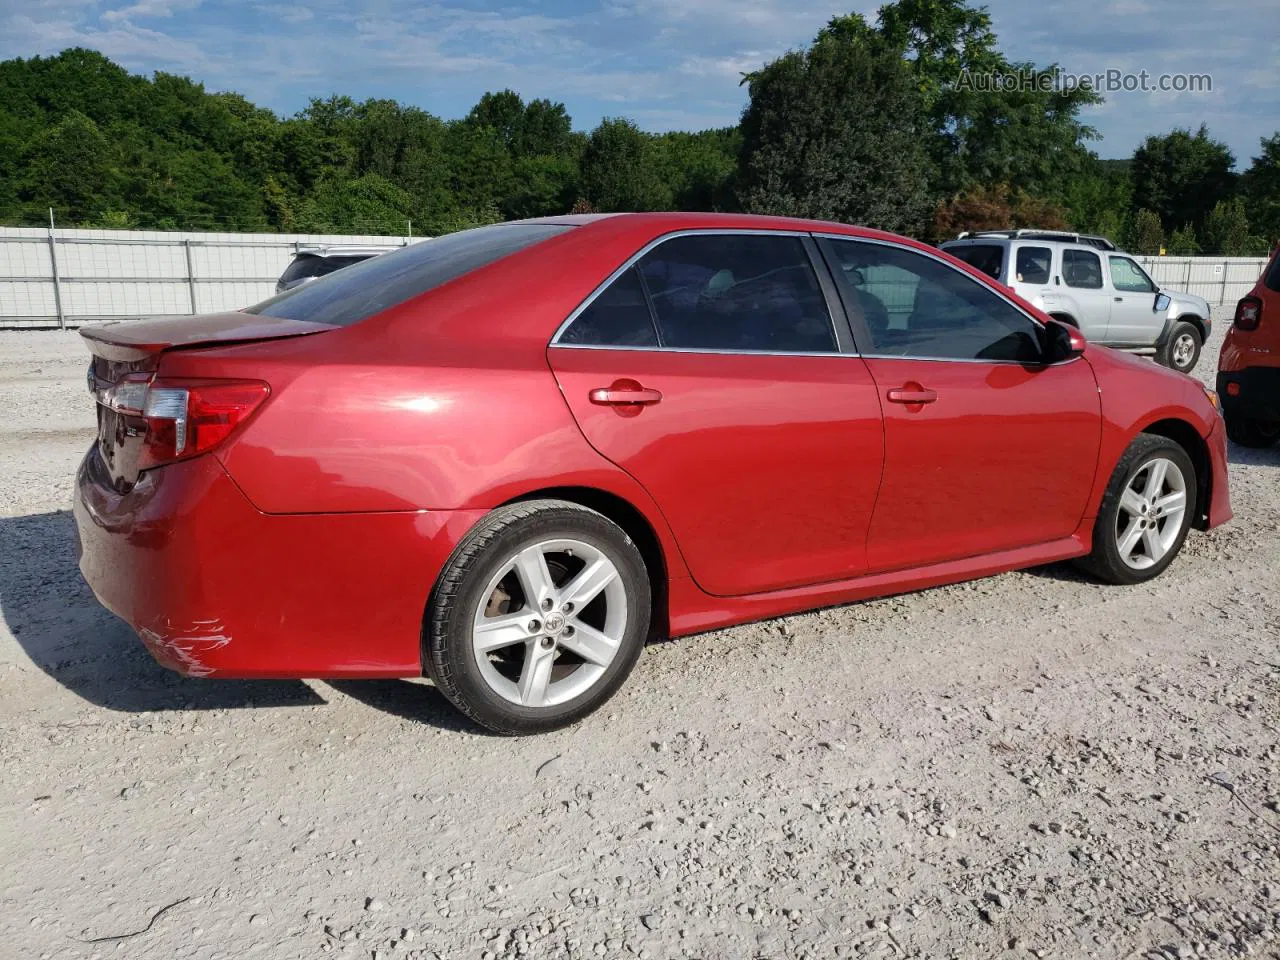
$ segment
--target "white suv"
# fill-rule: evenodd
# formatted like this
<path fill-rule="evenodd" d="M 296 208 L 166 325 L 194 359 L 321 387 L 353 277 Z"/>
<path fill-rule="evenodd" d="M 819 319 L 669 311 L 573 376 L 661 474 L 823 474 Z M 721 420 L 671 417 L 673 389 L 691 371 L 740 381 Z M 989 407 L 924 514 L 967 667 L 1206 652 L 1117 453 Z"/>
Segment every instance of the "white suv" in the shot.
<path fill-rule="evenodd" d="M 1103 237 L 1040 230 L 1010 230 L 962 233 L 957 240 L 942 243 L 939 248 L 993 277 L 1045 312 L 1079 328 L 1088 340 L 1112 347 L 1151 354 L 1161 363 L 1186 374 L 1196 366 L 1202 347 L 1212 331 L 1209 302 L 1191 294 L 1161 290 L 1134 259 Z"/>

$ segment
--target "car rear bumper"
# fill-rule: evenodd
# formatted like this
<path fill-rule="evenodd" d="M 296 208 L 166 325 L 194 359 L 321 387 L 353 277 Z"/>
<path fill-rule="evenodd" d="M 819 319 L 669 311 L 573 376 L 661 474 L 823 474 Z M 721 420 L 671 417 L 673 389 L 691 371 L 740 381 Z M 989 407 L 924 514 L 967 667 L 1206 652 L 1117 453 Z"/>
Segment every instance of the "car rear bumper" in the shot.
<path fill-rule="evenodd" d="M 120 494 L 101 482 L 99 454 L 92 449 L 78 470 L 74 505 L 82 574 L 102 604 L 131 625 L 160 664 L 188 676 L 304 678 L 420 676 L 420 628 L 429 590 L 455 545 L 482 514 L 474 510 L 353 514 L 268 515 L 253 507 L 214 457 L 202 456 L 148 472 L 128 494 Z"/>
<path fill-rule="evenodd" d="M 1280 423 L 1280 367 L 1262 367 L 1254 366 L 1232 372 L 1220 371 L 1217 378 L 1217 390 L 1227 416 L 1236 416 L 1252 420 Z"/>

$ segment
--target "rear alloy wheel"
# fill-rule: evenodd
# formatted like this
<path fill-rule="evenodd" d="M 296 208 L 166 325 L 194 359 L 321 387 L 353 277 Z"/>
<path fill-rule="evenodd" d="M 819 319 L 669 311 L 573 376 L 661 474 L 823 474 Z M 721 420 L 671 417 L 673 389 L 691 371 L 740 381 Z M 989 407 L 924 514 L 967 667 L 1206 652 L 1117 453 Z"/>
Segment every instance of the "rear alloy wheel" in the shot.
<path fill-rule="evenodd" d="M 1195 367 L 1200 355 L 1202 343 L 1199 331 L 1193 324 L 1184 321 L 1176 323 L 1161 352 L 1160 359 L 1162 364 L 1183 373 L 1189 373 Z"/>
<path fill-rule="evenodd" d="M 455 552 L 432 598 L 425 658 L 429 673 L 442 693 L 472 719 L 497 733 L 518 734 L 541 732 L 574 723 L 600 706 L 621 686 L 637 660 L 649 628 L 650 586 L 643 560 L 631 539 L 603 515 L 568 502 L 545 500 L 516 504 L 493 512 Z"/>
<path fill-rule="evenodd" d="M 1165 437 L 1143 434 L 1135 439 L 1117 465 L 1108 486 L 1094 529 L 1093 551 L 1080 565 L 1103 580 L 1120 584 L 1135 584 L 1155 578 L 1169 565 L 1181 549 L 1190 527 L 1197 498 L 1196 475 L 1193 465 L 1183 448 Z"/>
<path fill-rule="evenodd" d="M 1251 448 L 1266 448 L 1275 444 L 1280 438 L 1280 423 L 1269 423 L 1228 413 L 1225 418 L 1227 435 L 1230 440 L 1240 446 Z"/>

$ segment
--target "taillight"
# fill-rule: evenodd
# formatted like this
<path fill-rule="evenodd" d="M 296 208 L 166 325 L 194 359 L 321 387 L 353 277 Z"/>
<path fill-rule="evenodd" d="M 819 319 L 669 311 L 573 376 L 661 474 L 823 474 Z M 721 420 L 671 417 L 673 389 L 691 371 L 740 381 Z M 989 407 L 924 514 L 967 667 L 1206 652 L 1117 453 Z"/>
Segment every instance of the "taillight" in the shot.
<path fill-rule="evenodd" d="M 1259 327 L 1263 306 L 1262 302 L 1258 297 L 1249 296 L 1239 300 L 1234 319 L 1235 328 L 1246 331 L 1253 331 Z"/>
<path fill-rule="evenodd" d="M 203 379 L 151 379 L 146 375 L 131 375 L 123 378 L 105 392 L 102 401 L 111 409 L 127 417 L 138 418 L 145 422 L 145 435 L 138 463 L 139 470 L 196 456 L 213 449 L 227 438 L 269 395 L 269 387 L 265 382 Z"/>

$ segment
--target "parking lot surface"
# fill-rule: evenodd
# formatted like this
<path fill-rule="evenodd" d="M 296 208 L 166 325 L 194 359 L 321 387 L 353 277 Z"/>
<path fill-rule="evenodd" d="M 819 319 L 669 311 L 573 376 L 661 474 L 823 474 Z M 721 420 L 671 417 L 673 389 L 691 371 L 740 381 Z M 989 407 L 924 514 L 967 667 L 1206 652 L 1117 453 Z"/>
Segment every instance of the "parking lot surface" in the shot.
<path fill-rule="evenodd" d="M 1170 571 L 1146 587 L 1104 587 L 1062 565 L 651 645 L 621 695 L 576 729 L 517 741 L 487 736 L 461 719 L 425 681 L 257 682 L 184 680 L 157 667 L 128 628 L 98 606 L 78 575 L 69 505 L 72 471 L 94 434 L 83 351 L 74 333 L 0 332 L 0 957 L 18 958 L 477 957 L 1095 957 L 1280 956 L 1280 451 L 1230 450 L 1235 521 L 1208 535 L 1194 533 Z M 1197 373 L 1211 380 L 1226 319 L 1223 313 Z"/>

